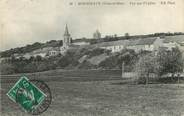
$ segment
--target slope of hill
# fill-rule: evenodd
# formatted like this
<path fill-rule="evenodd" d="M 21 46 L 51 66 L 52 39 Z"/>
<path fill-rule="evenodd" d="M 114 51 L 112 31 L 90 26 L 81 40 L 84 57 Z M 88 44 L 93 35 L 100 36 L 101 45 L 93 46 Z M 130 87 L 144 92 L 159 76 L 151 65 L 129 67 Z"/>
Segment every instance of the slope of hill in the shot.
<path fill-rule="evenodd" d="M 29 44 L 23 47 L 19 47 L 10 49 L 11 50 L 1 51 L 0 53 L 0 57 L 9 57 L 16 53 L 21 54 L 22 54 L 34 51 L 34 50 L 46 47 L 58 47 L 63 45 L 63 44 L 62 40 L 51 40 L 45 43 L 41 43 L 37 42 L 32 44 Z M 74 42 L 78 40 L 86 41 L 90 43 L 90 44 L 94 44 L 102 42 L 107 42 L 120 40 L 133 39 L 142 38 L 155 37 L 172 36 L 184 35 L 184 33 L 183 32 L 179 32 L 171 33 L 167 32 L 169 33 L 158 33 L 143 35 L 133 35 L 129 36 L 131 35 L 125 36 L 106 36 L 102 38 L 99 40 L 91 38 L 91 39 L 84 38 L 80 39 L 76 39 L 72 41 Z"/>
<path fill-rule="evenodd" d="M 94 65 L 98 65 L 99 63 L 103 61 L 107 58 L 110 57 L 106 54 L 100 54 L 100 55 L 92 57 L 93 58 L 88 59 L 89 62 Z"/>
<path fill-rule="evenodd" d="M 62 46 L 62 40 L 56 41 L 57 40 L 52 40 L 45 43 L 41 43 L 37 42 L 30 45 L 29 44 L 23 47 L 12 48 L 12 49 L 1 52 L 0 51 L 0 56 L 3 57 L 9 57 L 16 53 L 21 54 L 22 54 L 34 51 L 35 50 L 46 47 L 55 47 Z"/>

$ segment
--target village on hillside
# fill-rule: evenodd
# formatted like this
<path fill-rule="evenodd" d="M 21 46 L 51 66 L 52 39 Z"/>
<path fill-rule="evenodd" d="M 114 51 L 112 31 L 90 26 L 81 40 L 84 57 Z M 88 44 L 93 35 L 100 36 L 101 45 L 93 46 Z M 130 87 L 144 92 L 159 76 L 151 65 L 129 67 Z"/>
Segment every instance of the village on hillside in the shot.
<path fill-rule="evenodd" d="M 72 39 L 72 34 L 70 34 L 68 26 L 66 24 L 63 37 L 60 41 L 52 40 L 44 44 L 38 42 L 21 48 L 17 48 L 8 50 L 1 53 L 0 63 L 2 64 L 1 70 L 1 74 L 31 73 L 38 72 L 60 69 L 74 70 L 75 69 L 85 69 L 105 70 L 109 69 L 113 70 L 115 69 L 120 70 L 124 73 L 123 77 L 127 77 L 126 74 L 129 77 L 136 77 L 137 73 L 142 73 L 148 77 L 146 73 L 154 74 L 154 77 L 164 76 L 170 73 L 174 74 L 184 71 L 183 60 L 184 62 L 184 34 L 180 32 L 181 33 L 160 33 L 153 35 L 135 36 L 131 36 L 127 33 L 122 37 L 118 37 L 117 35 L 111 36 L 107 36 L 104 38 L 101 37 L 101 33 L 97 29 L 93 34 L 93 38 L 89 39 L 85 38 L 77 39 Z M 146 71 L 144 68 L 150 66 L 150 70 L 146 69 Z M 138 72 L 141 69 L 147 72 Z M 147 61 L 148 66 L 145 66 Z"/>
<path fill-rule="evenodd" d="M 142 37 L 136 38 L 132 38 L 134 39 L 129 38 L 121 40 L 105 41 L 107 42 L 102 41 L 101 33 L 97 30 L 93 33 L 93 38 L 91 39 L 81 38 L 83 39 L 72 39 L 72 35 L 69 32 L 68 26 L 66 24 L 65 30 L 62 41 L 62 45 L 61 46 L 53 47 L 48 46 L 33 50 L 33 51 L 25 53 L 15 53 L 11 54 L 11 57 L 5 57 L 1 55 L 0 62 L 8 61 L 9 60 L 13 57 L 16 59 L 18 59 L 22 57 L 26 59 L 28 59 L 32 57 L 41 56 L 41 57 L 46 58 L 59 55 L 60 54 L 64 55 L 66 52 L 67 51 L 71 49 L 88 48 L 99 48 L 107 50 L 110 50 L 112 53 L 119 52 L 124 49 L 130 49 L 136 51 L 134 52 L 145 51 L 152 51 L 157 52 L 159 48 L 163 48 L 167 50 L 172 50 L 172 48 L 174 48 L 178 47 L 182 52 L 184 55 L 184 34 L 180 34 L 165 36 L 148 37 L 140 38 Z M 93 43 L 89 40 L 93 40 L 92 39 L 98 41 L 95 43 Z M 115 36 L 117 39 L 116 35 Z M 125 35 L 128 36 L 130 35 Z"/>

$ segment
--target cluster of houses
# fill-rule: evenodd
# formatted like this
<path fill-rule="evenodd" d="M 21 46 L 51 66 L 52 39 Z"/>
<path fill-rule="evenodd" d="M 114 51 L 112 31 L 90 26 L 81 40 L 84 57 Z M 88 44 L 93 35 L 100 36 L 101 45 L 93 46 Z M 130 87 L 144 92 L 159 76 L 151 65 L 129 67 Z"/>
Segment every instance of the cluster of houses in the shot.
<path fill-rule="evenodd" d="M 39 56 L 44 57 L 55 56 L 59 54 L 59 52 L 58 52 L 60 48 L 58 47 L 43 47 L 45 48 L 41 48 L 28 53 L 22 54 L 14 54 L 13 56 L 18 59 L 18 58 L 23 57 L 27 59 L 29 59 L 32 55 L 34 57 Z"/>
<path fill-rule="evenodd" d="M 155 37 L 141 38 L 133 39 L 121 40 L 106 42 L 101 42 L 96 44 L 92 44 L 92 46 L 88 40 L 89 39 L 82 39 L 72 40 L 70 33 L 69 33 L 67 25 L 66 24 L 63 40 L 63 46 L 59 47 L 47 47 L 35 50 L 29 53 L 21 54 L 14 54 L 14 57 L 17 58 L 23 57 L 27 59 L 28 59 L 32 56 L 37 57 L 35 56 L 48 57 L 55 56 L 59 54 L 63 54 L 69 49 L 76 49 L 77 47 L 84 46 L 99 48 L 110 50 L 114 53 L 115 52 L 119 52 L 123 49 L 131 49 L 135 51 L 135 52 L 139 52 L 140 50 L 151 51 L 157 51 L 158 49 L 158 48 L 162 47 L 168 50 L 170 50 L 173 48 L 178 47 L 184 54 L 184 35 L 167 36 L 163 37 Z M 98 30 L 93 34 L 93 38 L 98 39 L 102 38 L 101 37 L 101 35 L 99 31 Z"/>
<path fill-rule="evenodd" d="M 95 45 L 97 47 L 110 50 L 113 52 L 119 52 L 123 49 L 131 49 L 135 51 L 135 52 L 139 52 L 140 50 L 151 51 L 156 51 L 160 48 L 165 48 L 167 50 L 172 50 L 172 48 L 176 48 L 177 47 L 182 51 L 184 51 L 184 35 L 179 35 L 175 36 L 171 36 L 161 37 L 156 37 L 142 38 L 126 40 L 122 40 L 107 42 L 100 43 Z"/>

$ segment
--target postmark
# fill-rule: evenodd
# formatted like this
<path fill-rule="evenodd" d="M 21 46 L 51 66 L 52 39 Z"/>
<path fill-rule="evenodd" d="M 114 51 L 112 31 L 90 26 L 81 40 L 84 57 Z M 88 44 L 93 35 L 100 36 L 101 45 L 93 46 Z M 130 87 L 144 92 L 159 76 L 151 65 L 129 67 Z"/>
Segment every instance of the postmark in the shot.
<path fill-rule="evenodd" d="M 17 83 L 11 88 L 7 94 L 10 99 L 19 104 L 19 105 L 24 111 L 33 115 L 37 115 L 42 113 L 48 109 L 51 103 L 52 99 L 52 97 L 50 89 L 46 83 L 40 80 L 30 80 L 26 77 L 24 76 L 22 77 L 21 77 Z"/>

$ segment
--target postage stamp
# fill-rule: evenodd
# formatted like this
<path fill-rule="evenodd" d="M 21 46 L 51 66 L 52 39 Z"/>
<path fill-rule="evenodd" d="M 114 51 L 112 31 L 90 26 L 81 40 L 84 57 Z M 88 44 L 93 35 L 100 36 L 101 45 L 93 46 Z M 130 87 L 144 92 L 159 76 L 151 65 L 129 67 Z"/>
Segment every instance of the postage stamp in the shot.
<path fill-rule="evenodd" d="M 35 80 L 30 80 L 26 77 L 25 76 L 21 77 L 9 91 L 8 90 L 7 96 L 13 101 L 19 104 L 24 110 L 25 111 L 32 114 L 39 114 L 45 111 L 49 106 L 51 102 L 51 93 L 49 87 L 43 81 Z"/>

